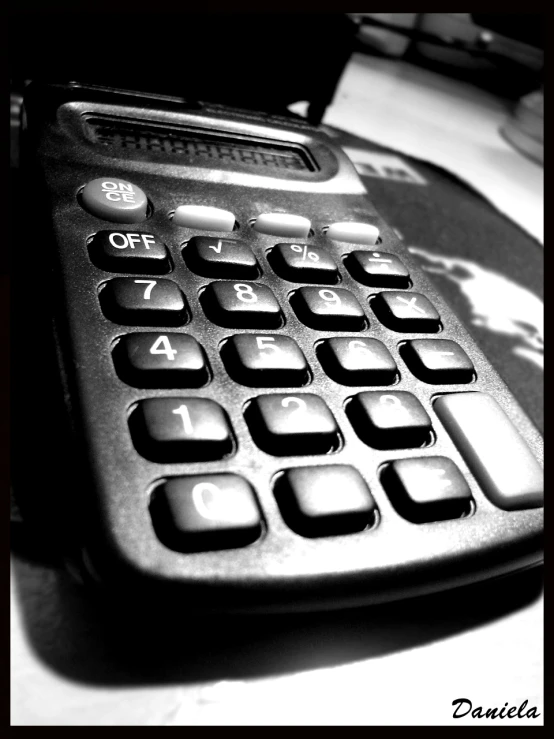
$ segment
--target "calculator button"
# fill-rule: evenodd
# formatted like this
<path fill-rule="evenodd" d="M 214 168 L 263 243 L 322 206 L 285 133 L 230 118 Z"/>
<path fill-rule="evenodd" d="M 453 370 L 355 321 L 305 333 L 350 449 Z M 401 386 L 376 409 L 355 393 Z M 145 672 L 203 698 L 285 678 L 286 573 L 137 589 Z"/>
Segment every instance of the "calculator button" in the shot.
<path fill-rule="evenodd" d="M 246 480 L 234 474 L 223 473 L 219 474 L 195 475 L 171 478 L 154 490 L 150 510 L 154 528 L 160 540 L 169 548 L 179 551 L 201 551 L 240 547 L 254 542 L 261 535 L 261 519 L 253 490 Z"/>
<path fill-rule="evenodd" d="M 306 384 L 309 378 L 309 368 L 304 355 L 294 340 L 286 336 L 278 335 L 265 335 L 245 334 L 231 337 L 225 344 L 222 351 L 222 355 L 226 368 L 233 379 L 241 384 L 254 387 L 275 387 L 300 386 Z"/>
<path fill-rule="evenodd" d="M 472 362 L 463 349 L 455 342 L 450 340 L 424 339 L 417 339 L 405 343 L 401 350 L 402 355 L 410 370 L 420 379 L 429 383 L 466 383 L 473 381 L 475 369 Z"/>
<path fill-rule="evenodd" d="M 266 286 L 254 283 L 237 283 L 229 281 L 223 281 L 210 284 L 202 294 L 201 299 L 202 305 L 207 315 L 213 322 L 225 327 L 248 328 L 278 328 L 282 323 L 282 317 L 280 307 L 271 290 Z"/>
<path fill-rule="evenodd" d="M 260 396 L 252 401 L 247 410 L 246 419 L 253 438 L 257 445 L 265 451 L 276 456 L 292 455 L 325 454 L 338 448 L 340 440 L 338 427 L 332 414 L 322 399 L 312 394 L 290 395 L 276 394 Z"/>
<path fill-rule="evenodd" d="M 434 306 L 426 297 L 418 293 L 389 291 L 377 295 L 371 302 L 372 307 L 377 318 L 386 326 L 396 331 L 407 332 L 437 332 L 440 328 L 440 317 Z"/>
<path fill-rule="evenodd" d="M 392 254 L 376 251 L 354 251 L 347 256 L 345 263 L 351 275 L 358 281 L 368 286 L 406 288 L 410 287 L 409 271 L 399 258 Z"/>
<path fill-rule="evenodd" d="M 458 518 L 470 512 L 472 496 L 468 484 L 455 464 L 450 459 L 438 456 L 413 459 L 395 460 L 386 467 L 382 477 L 383 486 L 397 511 L 404 517 L 412 522 L 419 523 Z"/>
<path fill-rule="evenodd" d="M 442 395 L 434 401 L 434 409 L 483 491 L 492 503 L 505 510 L 513 510 L 539 507 L 543 505 L 544 487 L 542 469 L 527 445 L 497 402 L 488 394 L 476 392 Z"/>
<path fill-rule="evenodd" d="M 253 229 L 261 233 L 284 237 L 297 238 L 307 238 L 310 232 L 311 226 L 310 220 L 304 217 L 287 213 L 266 213 L 258 216 L 252 226 Z"/>
<path fill-rule="evenodd" d="M 201 230 L 229 232 L 233 231 L 235 226 L 235 217 L 233 213 L 215 207 L 195 205 L 184 205 L 177 207 L 173 216 L 173 223 L 178 226 Z"/>
<path fill-rule="evenodd" d="M 198 387 L 205 384 L 209 378 L 207 361 L 201 347 L 194 338 L 185 334 L 173 333 L 152 333 L 135 333 L 121 337 L 114 350 L 113 355 L 115 365 L 118 375 L 126 382 L 137 387 L 166 387 Z"/>
<path fill-rule="evenodd" d="M 144 192 L 134 184 L 117 178 L 103 177 L 91 181 L 83 189 L 80 200 L 83 208 L 93 215 L 105 220 L 121 223 L 138 223 L 144 221 L 147 216 L 148 200 Z"/>
<path fill-rule="evenodd" d="M 141 274 L 163 274 L 169 272 L 171 267 L 166 246 L 151 233 L 118 231 L 100 231 L 94 237 L 89 247 L 89 252 L 91 260 L 94 264 L 104 270 L 115 272 L 123 272 Z"/>
<path fill-rule="evenodd" d="M 246 245 L 240 242 L 227 239 L 219 239 L 211 237 L 193 237 L 188 243 L 183 252 L 184 259 L 188 267 L 197 274 L 208 277 L 221 278 L 254 279 L 259 275 L 258 263 L 251 249 Z"/>
<path fill-rule="evenodd" d="M 327 237 L 335 241 L 341 241 L 355 244 L 372 245 L 376 244 L 379 237 L 379 230 L 376 226 L 364 223 L 350 222 L 339 222 L 331 224 L 327 229 L 326 232 Z"/>
<path fill-rule="evenodd" d="M 396 362 L 384 344 L 377 339 L 359 338 L 332 338 L 324 341 L 318 346 L 317 353 L 324 369 L 330 377 L 341 384 L 353 386 L 358 385 L 386 385 L 394 383 L 398 372 Z"/>
<path fill-rule="evenodd" d="M 402 391 L 396 392 L 388 392 L 366 391 L 353 397 L 347 407 L 347 413 L 358 436 L 368 445 L 378 449 L 389 449 L 421 446 L 430 440 L 431 419 L 417 398 L 410 393 Z"/>
<path fill-rule="evenodd" d="M 270 252 L 268 260 L 276 273 L 284 279 L 295 282 L 303 282 L 323 284 L 334 284 L 338 281 L 339 273 L 334 259 L 324 250 L 299 244 L 278 244 Z"/>
<path fill-rule="evenodd" d="M 110 320 L 127 325 L 146 325 L 155 326 L 170 325 L 174 326 L 183 325 L 187 319 L 187 305 L 183 294 L 175 283 L 166 279 L 147 279 L 115 278 L 106 283 L 99 296 L 102 309 L 104 313 Z"/>
<path fill-rule="evenodd" d="M 328 465 L 287 469 L 277 481 L 275 492 L 279 507 L 284 519 L 291 529 L 304 536 L 311 537 L 337 535 L 361 531 L 375 520 L 376 505 L 373 498 L 365 482 L 357 470 L 347 465 Z"/>
<path fill-rule="evenodd" d="M 333 288 L 304 287 L 299 289 L 292 297 L 291 303 L 299 319 L 309 327 L 327 331 L 339 330 L 352 331 L 360 331 L 366 327 L 366 319 L 362 308 L 354 295 L 345 289 Z"/>
<path fill-rule="evenodd" d="M 173 398 L 152 398 L 140 401 L 128 420 L 135 447 L 140 454 L 155 461 L 176 462 L 191 462 L 201 460 L 220 459 L 231 452 L 233 447 L 231 429 L 223 409 L 211 399 L 177 397 Z"/>

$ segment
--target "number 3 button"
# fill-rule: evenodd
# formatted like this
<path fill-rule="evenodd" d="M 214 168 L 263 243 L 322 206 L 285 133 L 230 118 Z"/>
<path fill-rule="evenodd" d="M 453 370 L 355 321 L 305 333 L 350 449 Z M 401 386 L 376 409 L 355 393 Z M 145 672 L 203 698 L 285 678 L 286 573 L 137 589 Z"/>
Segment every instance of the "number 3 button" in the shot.
<path fill-rule="evenodd" d="M 194 338 L 185 334 L 171 333 L 134 333 L 122 337 L 112 352 L 117 373 L 124 381 L 136 387 L 146 388 L 169 387 L 200 387 L 208 381 L 208 365 L 202 348 Z"/>
<path fill-rule="evenodd" d="M 255 442 L 260 448 L 275 456 L 321 454 L 337 450 L 340 442 L 339 429 L 331 412 L 322 399 L 315 395 L 304 393 L 300 395 L 262 395 L 253 400 L 246 412 L 246 419 Z"/>

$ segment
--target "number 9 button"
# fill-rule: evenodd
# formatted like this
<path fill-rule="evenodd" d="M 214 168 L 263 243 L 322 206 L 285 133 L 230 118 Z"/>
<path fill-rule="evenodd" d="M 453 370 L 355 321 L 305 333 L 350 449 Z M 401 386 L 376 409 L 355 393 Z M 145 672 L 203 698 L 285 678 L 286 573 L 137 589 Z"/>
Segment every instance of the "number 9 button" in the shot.
<path fill-rule="evenodd" d="M 314 394 L 289 395 L 276 394 L 259 396 L 252 401 L 248 407 L 245 416 L 253 438 L 257 445 L 265 451 L 276 456 L 322 454 L 337 450 L 340 442 L 339 429 L 331 412 L 323 400 Z"/>

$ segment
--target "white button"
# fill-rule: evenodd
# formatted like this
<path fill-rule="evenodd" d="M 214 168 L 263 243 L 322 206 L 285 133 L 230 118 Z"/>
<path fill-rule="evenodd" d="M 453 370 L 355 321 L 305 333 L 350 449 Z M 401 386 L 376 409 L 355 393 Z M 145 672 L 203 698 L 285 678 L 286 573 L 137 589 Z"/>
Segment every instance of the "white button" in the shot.
<path fill-rule="evenodd" d="M 308 237 L 311 226 L 310 220 L 301 216 L 285 213 L 268 213 L 258 216 L 253 226 L 254 230 L 263 233 L 278 236 L 297 238 L 304 238 Z"/>
<path fill-rule="evenodd" d="M 326 233 L 327 237 L 336 241 L 343 241 L 356 244 L 371 245 L 376 244 L 379 237 L 379 229 L 375 226 L 368 224 L 353 222 L 339 222 L 330 225 Z"/>
<path fill-rule="evenodd" d="M 235 217 L 233 213 L 215 207 L 194 205 L 184 205 L 177 208 L 172 221 L 177 225 L 195 229 L 204 230 L 229 232 L 233 231 L 235 223 Z"/>

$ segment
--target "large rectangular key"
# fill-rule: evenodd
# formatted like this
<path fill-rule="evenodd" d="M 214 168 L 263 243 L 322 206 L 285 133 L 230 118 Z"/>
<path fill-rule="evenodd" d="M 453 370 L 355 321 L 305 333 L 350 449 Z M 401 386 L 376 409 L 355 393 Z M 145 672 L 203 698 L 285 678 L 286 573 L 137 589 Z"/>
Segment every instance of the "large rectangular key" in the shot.
<path fill-rule="evenodd" d="M 442 395 L 433 402 L 435 411 L 486 495 L 495 505 L 506 510 L 513 510 L 539 507 L 543 505 L 544 489 L 542 469 L 527 445 L 497 402 L 488 394 L 477 392 Z"/>

